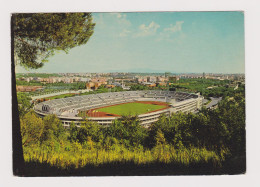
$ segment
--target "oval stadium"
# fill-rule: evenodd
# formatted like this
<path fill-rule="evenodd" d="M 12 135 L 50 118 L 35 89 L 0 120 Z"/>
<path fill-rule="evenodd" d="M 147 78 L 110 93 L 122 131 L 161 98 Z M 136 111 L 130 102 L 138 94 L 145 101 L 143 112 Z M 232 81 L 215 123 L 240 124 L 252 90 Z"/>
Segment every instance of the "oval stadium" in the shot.
<path fill-rule="evenodd" d="M 92 94 L 51 100 L 39 103 L 34 106 L 34 111 L 42 117 L 49 114 L 55 114 L 62 122 L 65 127 L 68 127 L 72 121 L 78 125 L 86 119 L 92 121 L 97 122 L 98 124 L 106 126 L 111 124 L 116 119 L 124 115 L 134 115 L 138 116 L 142 126 L 147 127 L 154 122 L 156 122 L 162 114 L 169 115 L 172 113 L 180 112 L 195 112 L 201 109 L 203 97 L 199 94 L 195 94 L 182 92 L 155 90 L 143 91 L 127 91 Z"/>

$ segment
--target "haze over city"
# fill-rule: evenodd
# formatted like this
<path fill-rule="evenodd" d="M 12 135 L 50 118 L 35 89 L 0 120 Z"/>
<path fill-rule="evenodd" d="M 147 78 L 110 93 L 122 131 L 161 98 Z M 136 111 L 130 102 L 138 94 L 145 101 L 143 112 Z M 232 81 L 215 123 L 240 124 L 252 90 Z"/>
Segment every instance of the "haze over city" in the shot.
<path fill-rule="evenodd" d="M 166 71 L 170 71 L 176 73 L 200 73 L 204 72 L 213 73 L 244 73 L 244 16 L 243 12 L 166 12 L 163 13 L 93 13 L 94 22 L 96 23 L 94 33 L 86 45 L 71 49 L 68 53 L 62 52 L 55 53 L 43 67 L 37 70 L 30 70 L 29 72 L 48 73 L 77 72 L 145 72 L 149 73 L 156 72 L 162 73 Z M 15 72 L 22 73 L 27 72 L 25 69 L 18 66 Z"/>

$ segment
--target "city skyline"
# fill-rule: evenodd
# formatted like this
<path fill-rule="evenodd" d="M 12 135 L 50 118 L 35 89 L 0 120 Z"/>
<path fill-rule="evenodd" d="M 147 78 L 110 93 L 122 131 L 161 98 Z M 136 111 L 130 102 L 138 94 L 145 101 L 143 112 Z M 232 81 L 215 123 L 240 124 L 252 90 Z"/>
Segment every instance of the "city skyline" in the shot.
<path fill-rule="evenodd" d="M 222 73 L 224 74 L 245 73 L 244 53 L 244 12 L 152 12 L 147 13 L 93 13 L 94 22 L 96 23 L 94 33 L 86 45 L 71 49 L 68 53 L 60 52 L 49 58 L 49 62 L 45 63 L 44 67 L 37 70 L 33 70 L 27 71 L 20 67 L 15 68 L 17 73 L 35 72 L 42 73 L 50 73 L 105 72 L 103 73 L 112 72 L 161 73 L 168 71 L 175 73 Z"/>
<path fill-rule="evenodd" d="M 16 72 L 16 74 L 141 74 L 154 75 L 152 74 L 164 75 L 169 72 L 170 74 L 174 76 L 177 75 L 177 76 L 182 75 L 193 75 L 191 74 L 198 75 L 203 75 L 205 73 L 207 75 L 245 75 L 245 73 L 219 73 L 203 72 L 193 73 L 195 72 L 178 73 L 166 71 L 164 72 L 37 72 L 29 71 L 27 72 Z"/>

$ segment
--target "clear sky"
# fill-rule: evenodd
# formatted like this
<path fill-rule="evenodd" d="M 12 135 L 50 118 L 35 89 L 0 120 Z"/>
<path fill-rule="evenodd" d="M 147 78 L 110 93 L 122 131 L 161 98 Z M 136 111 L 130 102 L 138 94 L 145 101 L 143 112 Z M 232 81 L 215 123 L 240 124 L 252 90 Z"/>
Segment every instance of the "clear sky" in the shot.
<path fill-rule="evenodd" d="M 30 71 L 32 72 L 124 72 L 162 72 L 169 71 L 175 73 L 200 73 L 204 72 L 209 73 L 244 73 L 245 69 L 244 58 L 244 16 L 243 12 L 150 12 L 146 13 L 93 13 L 94 22 L 96 23 L 94 33 L 86 45 L 73 48 L 68 53 L 60 52 L 49 58 L 49 62 L 46 63 L 42 69 Z M 22 67 L 17 67 L 17 72 L 27 72 Z"/>

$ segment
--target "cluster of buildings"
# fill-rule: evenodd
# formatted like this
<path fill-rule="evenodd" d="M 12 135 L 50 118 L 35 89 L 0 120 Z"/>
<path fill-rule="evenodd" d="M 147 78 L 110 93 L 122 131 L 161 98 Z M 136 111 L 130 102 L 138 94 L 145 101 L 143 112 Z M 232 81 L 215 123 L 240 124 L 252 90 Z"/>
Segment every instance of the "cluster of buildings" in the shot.
<path fill-rule="evenodd" d="M 39 90 L 44 88 L 41 86 L 24 86 L 18 85 L 20 86 L 16 86 L 17 93 L 18 92 L 29 92 Z"/>
<path fill-rule="evenodd" d="M 46 78 L 34 77 L 26 77 L 28 78 L 21 77 L 23 78 L 19 78 L 19 80 L 29 82 L 33 81 L 45 83 L 56 83 L 61 82 L 65 83 L 82 82 L 87 82 L 91 79 L 90 78 L 82 77 L 50 77 Z"/>
<path fill-rule="evenodd" d="M 135 80 L 137 80 L 134 82 L 145 85 L 149 87 L 155 87 L 159 85 L 160 86 L 167 86 L 168 82 L 170 84 L 175 83 L 181 79 L 177 76 L 168 76 L 164 75 L 166 76 L 137 76 Z"/>
<path fill-rule="evenodd" d="M 245 79 L 245 75 L 243 74 L 221 74 L 211 73 L 207 73 L 203 72 L 202 74 L 188 73 L 183 74 L 179 74 L 178 77 L 183 79 L 188 78 L 201 78 L 208 79 L 223 80 L 240 81 L 244 81 Z"/>
<path fill-rule="evenodd" d="M 87 83 L 86 84 L 86 89 L 90 89 L 94 90 L 98 89 L 101 85 L 107 85 L 107 78 L 101 77 L 99 78 L 93 78 Z"/>
<path fill-rule="evenodd" d="M 57 83 L 61 82 L 65 83 L 86 82 L 86 89 L 90 89 L 95 90 L 102 86 L 109 88 L 113 88 L 117 86 L 121 87 L 125 90 L 129 90 L 131 88 L 124 84 L 132 83 L 141 84 L 145 85 L 149 87 L 155 87 L 159 85 L 162 86 L 167 86 L 167 84 L 177 83 L 180 79 L 191 78 L 211 79 L 224 80 L 237 81 L 244 82 L 245 78 L 244 74 L 222 74 L 202 73 L 198 74 L 194 73 L 189 73 L 174 75 L 169 72 L 165 72 L 164 74 L 160 73 L 157 74 L 153 73 L 148 74 L 142 73 L 60 73 L 55 76 L 46 78 L 36 77 L 22 77 L 18 79 L 20 80 L 29 82 L 33 81 L 45 83 Z"/>
<path fill-rule="evenodd" d="M 32 81 L 44 83 L 57 83 L 61 82 L 66 83 L 85 82 L 86 84 L 86 89 L 90 89 L 94 90 L 98 89 L 102 85 L 107 88 L 121 87 L 125 90 L 129 90 L 130 88 L 131 87 L 125 85 L 125 83 L 136 83 L 145 85 L 149 87 L 154 87 L 158 86 L 158 84 L 162 86 L 166 86 L 168 81 L 171 80 L 169 81 L 175 82 L 179 80 L 179 77 L 175 76 L 161 75 L 156 76 L 152 75 L 145 75 L 147 76 L 137 74 L 123 73 L 98 73 L 94 74 L 72 73 L 66 73 L 62 74 L 59 74 L 59 76 L 45 78 L 37 77 L 22 77 L 18 80 L 30 82 Z"/>
<path fill-rule="evenodd" d="M 62 82 L 66 83 L 81 82 L 99 82 L 107 84 L 106 82 L 109 80 L 115 82 L 119 82 L 123 81 L 128 82 L 145 83 L 149 82 L 151 83 L 166 82 L 170 79 L 175 80 L 173 81 L 179 80 L 179 77 L 175 76 L 170 77 L 160 76 L 142 76 L 138 75 L 130 76 L 126 76 L 122 78 L 118 78 L 113 76 L 107 76 L 109 75 L 104 76 L 86 77 L 76 77 L 75 75 L 73 76 L 51 77 L 46 78 L 34 77 L 22 77 L 18 80 L 30 82 L 33 81 L 47 83 L 53 83 Z"/>
<path fill-rule="evenodd" d="M 152 83 L 167 82 L 169 79 L 169 77 L 159 76 L 136 76 L 135 80 L 136 80 L 137 83 L 145 83 L 149 82 Z"/>
<path fill-rule="evenodd" d="M 111 80 L 112 79 L 108 80 L 107 78 L 101 77 L 103 78 L 96 78 L 90 79 L 92 80 L 87 83 L 86 84 L 86 89 L 90 89 L 95 90 L 99 88 L 99 87 L 103 85 L 106 88 L 111 88 L 120 87 L 124 90 L 130 90 L 130 87 L 125 85 L 124 81 L 123 79 Z"/>

